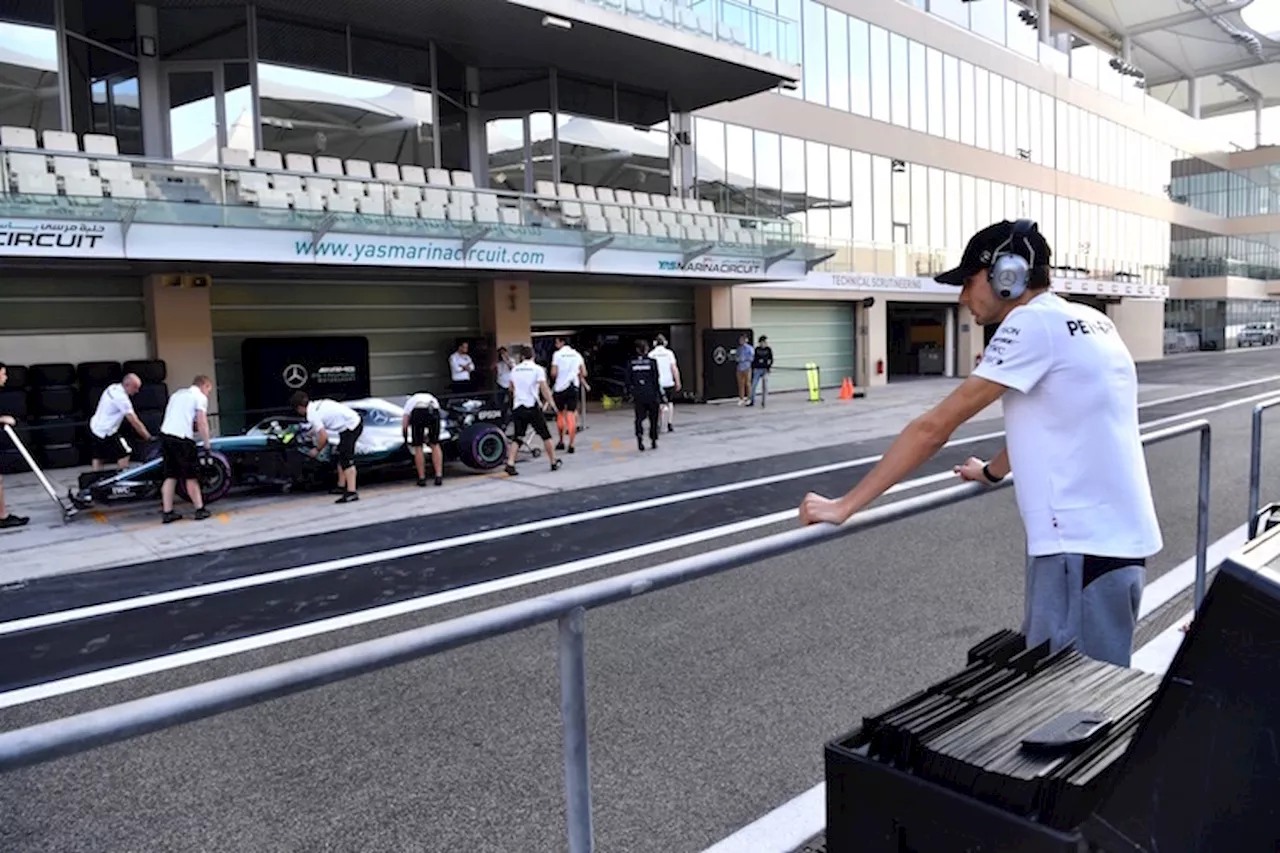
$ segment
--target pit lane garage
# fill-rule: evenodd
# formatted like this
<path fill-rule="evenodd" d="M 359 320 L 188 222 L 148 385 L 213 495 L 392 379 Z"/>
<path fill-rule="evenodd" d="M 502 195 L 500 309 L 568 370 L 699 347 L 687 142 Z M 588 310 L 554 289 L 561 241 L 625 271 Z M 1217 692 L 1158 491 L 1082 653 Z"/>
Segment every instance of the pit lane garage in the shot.
<path fill-rule="evenodd" d="M 314 460 L 308 454 L 315 444 L 304 419 L 292 414 L 263 419 L 241 434 L 213 438 L 211 451 L 201 454 L 201 492 L 206 504 L 218 501 L 239 489 L 272 488 L 285 492 L 327 488 L 333 484 L 334 468 L 330 454 L 337 444 L 335 436 Z M 487 472 L 504 464 L 509 442 L 503 427 L 505 413 L 493 404 L 477 398 L 450 402 L 442 408 L 440 441 L 446 462 L 457 462 L 475 471 Z M 402 435 L 403 406 L 379 397 L 346 402 L 361 415 L 365 428 L 356 445 L 357 463 L 363 478 L 392 479 L 414 475 L 413 456 Z M 141 454 L 142 463 L 121 471 L 85 472 L 68 496 L 76 509 L 158 498 L 163 477 L 158 442 L 150 442 Z M 181 495 L 186 498 L 184 484 L 178 484 Z"/>

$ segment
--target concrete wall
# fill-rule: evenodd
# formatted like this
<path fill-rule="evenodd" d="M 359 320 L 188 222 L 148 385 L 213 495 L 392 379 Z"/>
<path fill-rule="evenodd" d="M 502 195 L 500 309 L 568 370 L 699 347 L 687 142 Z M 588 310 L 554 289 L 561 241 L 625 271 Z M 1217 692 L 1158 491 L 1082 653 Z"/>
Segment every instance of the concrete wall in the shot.
<path fill-rule="evenodd" d="M 1157 300 L 1124 299 L 1119 302 L 1107 304 L 1107 314 L 1112 320 L 1135 361 L 1150 361 L 1164 358 L 1164 302 Z"/>
<path fill-rule="evenodd" d="M 1167 280 L 1170 288 L 1170 299 L 1237 299 L 1264 300 L 1270 297 L 1268 282 L 1231 276 L 1199 278 L 1171 278 Z"/>
<path fill-rule="evenodd" d="M 167 384 L 171 390 L 186 387 L 197 374 L 216 378 L 210 299 L 211 286 L 191 287 L 191 278 L 173 275 L 153 275 L 146 278 L 144 286 L 149 357 L 165 361 L 168 375 Z M 209 412 L 219 412 L 216 386 L 210 395 Z"/>

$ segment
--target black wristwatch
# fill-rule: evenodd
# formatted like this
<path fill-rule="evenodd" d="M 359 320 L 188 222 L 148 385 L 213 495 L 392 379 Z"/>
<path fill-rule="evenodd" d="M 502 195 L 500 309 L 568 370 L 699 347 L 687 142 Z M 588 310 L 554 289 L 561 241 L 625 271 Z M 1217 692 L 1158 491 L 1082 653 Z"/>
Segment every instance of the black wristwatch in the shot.
<path fill-rule="evenodd" d="M 989 483 L 993 484 L 997 484 L 1001 482 L 1003 478 L 997 478 L 991 472 L 989 463 L 985 463 L 982 469 L 982 473 Z"/>

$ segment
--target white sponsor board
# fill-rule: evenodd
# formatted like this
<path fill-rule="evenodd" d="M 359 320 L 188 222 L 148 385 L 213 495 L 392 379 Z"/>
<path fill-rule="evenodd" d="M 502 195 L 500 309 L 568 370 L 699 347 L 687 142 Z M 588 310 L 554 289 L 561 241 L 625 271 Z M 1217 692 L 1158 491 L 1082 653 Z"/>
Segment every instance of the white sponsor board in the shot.
<path fill-rule="evenodd" d="M 735 254 L 732 247 L 722 247 L 686 260 L 679 244 L 674 242 L 670 251 L 647 251 L 607 246 L 589 254 L 584 246 L 482 241 L 466 247 L 458 238 L 329 233 L 317 240 L 307 231 L 135 223 L 126 231 L 118 223 L 80 222 L 52 220 L 0 219 L 0 257 L 90 258 L 195 262 L 257 262 L 264 263 L 580 273 L 724 280 L 793 279 L 804 275 L 804 261 L 785 259 L 766 269 L 764 260 Z M 550 232 L 559 236 L 574 232 Z"/>
<path fill-rule="evenodd" d="M 874 293 L 879 292 L 929 294 L 943 297 L 943 301 L 955 301 L 958 297 L 960 288 L 938 283 L 930 277 L 874 275 L 870 274 L 813 272 L 803 278 L 782 282 L 756 282 L 749 286 L 773 289 L 830 290 L 861 293 Z M 1052 289 L 1060 293 L 1151 299 L 1168 299 L 1169 286 L 1137 282 L 1117 281 L 1080 278 L 1054 277 L 1052 281 Z"/>

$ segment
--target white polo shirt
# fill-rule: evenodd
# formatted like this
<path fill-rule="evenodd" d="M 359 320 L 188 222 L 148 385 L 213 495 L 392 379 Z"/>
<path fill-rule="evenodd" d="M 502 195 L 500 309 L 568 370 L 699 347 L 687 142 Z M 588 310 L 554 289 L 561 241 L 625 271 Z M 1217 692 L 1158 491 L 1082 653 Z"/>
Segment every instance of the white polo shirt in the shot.
<path fill-rule="evenodd" d="M 95 437 L 105 439 L 115 435 L 119 430 L 126 416 L 135 412 L 131 400 L 121 382 L 110 385 L 103 393 L 88 426 Z"/>
<path fill-rule="evenodd" d="M 510 387 L 513 393 L 513 408 L 530 407 L 539 407 L 539 383 L 546 381 L 546 372 L 542 366 L 531 360 L 521 362 L 513 367 L 510 377 Z"/>
<path fill-rule="evenodd" d="M 585 363 L 582 355 L 567 344 L 556 350 L 553 356 L 552 364 L 556 369 L 556 375 L 552 391 L 559 393 L 579 385 L 579 372 Z"/>
<path fill-rule="evenodd" d="M 451 377 L 453 381 L 465 381 L 469 379 L 472 371 L 474 370 L 474 364 L 470 356 L 454 351 L 449 358 L 451 373 Z"/>
<path fill-rule="evenodd" d="M 421 392 L 411 395 L 407 400 L 404 407 L 404 412 L 407 414 L 417 408 L 432 409 L 439 409 L 439 404 L 438 399 L 429 393 Z"/>
<path fill-rule="evenodd" d="M 1111 320 L 1094 309 L 1047 292 L 1014 309 L 999 327 L 973 374 L 1011 388 L 1002 399 L 1008 449 L 1018 506 L 1025 526 L 1029 556 L 1069 553 L 1139 559 L 1156 553 L 1164 546 L 1153 503 L 1139 427 L 1136 372 L 1133 359 Z"/>
<path fill-rule="evenodd" d="M 198 412 L 207 412 L 208 400 L 198 386 L 189 386 L 174 393 L 169 399 L 160 431 L 164 435 L 179 438 L 194 439 L 194 424 Z"/>
<path fill-rule="evenodd" d="M 322 429 L 328 432 L 337 433 L 352 430 L 361 422 L 360 415 L 353 409 L 337 401 L 329 399 L 310 401 L 307 407 L 307 421 L 313 431 Z"/>
<path fill-rule="evenodd" d="M 666 345 L 655 346 L 648 355 L 658 364 L 659 384 L 662 388 L 671 388 L 675 385 L 674 370 L 676 359 L 674 354 Z"/>

